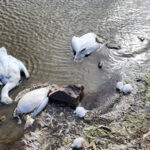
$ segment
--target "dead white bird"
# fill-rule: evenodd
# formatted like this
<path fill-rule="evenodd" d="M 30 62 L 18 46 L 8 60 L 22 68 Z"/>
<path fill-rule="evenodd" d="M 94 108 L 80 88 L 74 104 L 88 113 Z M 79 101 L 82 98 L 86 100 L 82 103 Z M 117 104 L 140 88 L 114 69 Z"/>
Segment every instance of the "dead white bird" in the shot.
<path fill-rule="evenodd" d="M 22 114 L 27 114 L 33 112 L 29 117 L 29 114 L 26 118 L 26 120 L 25 129 L 32 125 L 36 116 L 43 110 L 48 103 L 48 94 L 54 90 L 53 86 L 49 85 L 47 85 L 47 86 L 39 88 L 33 90 L 29 90 L 29 88 L 25 94 L 23 94 L 23 91 L 16 99 L 16 100 L 20 99 L 19 100 L 18 104 L 14 112 L 14 117 L 17 117 L 19 119 L 19 123 L 21 123 L 21 119 L 20 116 L 24 115 Z"/>
<path fill-rule="evenodd" d="M 80 37 L 73 36 L 72 39 L 72 46 L 73 50 L 75 57 L 74 55 L 74 60 L 79 59 L 81 58 L 89 55 L 96 50 L 100 48 L 100 44 L 104 41 L 103 40 L 99 38 L 96 34 L 91 32 L 92 33 L 88 33 Z"/>
<path fill-rule="evenodd" d="M 75 111 L 73 112 L 77 115 L 75 116 L 81 117 L 81 118 L 85 116 L 88 111 L 83 107 L 77 107 Z"/>
<path fill-rule="evenodd" d="M 7 54 L 7 51 L 5 47 L 1 47 L 0 50 L 0 80 L 3 85 L 4 83 L 4 87 L 2 88 L 1 95 L 1 99 L 0 101 L 5 104 L 9 104 L 12 103 L 12 99 L 8 96 L 10 90 L 11 90 L 18 85 L 21 78 L 20 72 L 22 72 L 24 73 L 26 78 L 29 78 L 29 74 L 26 68 L 23 63 L 19 60 L 10 55 Z"/>

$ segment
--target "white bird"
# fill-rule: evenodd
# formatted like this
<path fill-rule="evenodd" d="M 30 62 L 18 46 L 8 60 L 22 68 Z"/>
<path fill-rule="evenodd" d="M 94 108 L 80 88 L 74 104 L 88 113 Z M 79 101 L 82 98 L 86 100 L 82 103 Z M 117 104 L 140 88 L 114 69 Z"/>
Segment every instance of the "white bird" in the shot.
<path fill-rule="evenodd" d="M 29 74 L 26 68 L 23 63 L 19 60 L 10 55 L 7 54 L 7 51 L 5 47 L 1 47 L 0 50 L 0 80 L 3 85 L 4 83 L 4 87 L 2 88 L 1 95 L 1 102 L 5 104 L 8 104 L 12 103 L 12 99 L 8 96 L 10 90 L 11 90 L 18 85 L 21 78 L 20 72 L 22 72 L 24 73 L 26 78 L 29 78 Z"/>
<path fill-rule="evenodd" d="M 50 86 L 49 84 L 48 86 L 35 89 L 28 92 L 22 95 L 14 112 L 14 115 L 13 116 L 18 118 L 20 123 L 21 123 L 20 115 L 21 117 L 23 114 L 27 114 L 33 112 L 30 117 L 28 114 L 26 121 L 25 128 L 25 129 L 33 124 L 34 120 L 34 119 L 45 107 L 48 103 L 48 95 L 52 88 L 51 84 Z"/>
<path fill-rule="evenodd" d="M 75 116 L 81 117 L 81 118 L 85 116 L 88 111 L 83 107 L 77 107 L 75 111 L 73 112 L 77 115 Z"/>
<path fill-rule="evenodd" d="M 72 46 L 73 50 L 75 57 L 74 55 L 74 60 L 79 59 L 81 58 L 89 55 L 96 50 L 100 48 L 100 43 L 104 42 L 102 41 L 103 40 L 99 38 L 96 34 L 91 32 L 92 33 L 88 33 L 80 37 L 73 36 L 72 39 Z"/>

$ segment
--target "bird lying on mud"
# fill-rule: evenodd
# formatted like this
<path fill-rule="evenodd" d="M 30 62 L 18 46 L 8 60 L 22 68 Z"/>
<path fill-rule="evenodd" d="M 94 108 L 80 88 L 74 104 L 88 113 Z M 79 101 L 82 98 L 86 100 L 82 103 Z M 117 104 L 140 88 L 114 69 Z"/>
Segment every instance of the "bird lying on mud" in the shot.
<path fill-rule="evenodd" d="M 74 60 L 79 59 L 81 58 L 89 55 L 96 50 L 100 48 L 100 47 L 103 42 L 104 41 L 100 38 L 94 33 L 90 32 L 91 33 L 88 33 L 80 37 L 73 36 L 72 39 L 72 46 L 73 50 L 75 57 L 74 55 Z"/>
<path fill-rule="evenodd" d="M 43 110 L 48 103 L 49 99 L 48 97 L 49 93 L 55 91 L 55 89 L 56 89 L 54 85 L 46 84 L 44 85 L 43 85 L 31 88 L 32 89 L 27 89 L 18 94 L 18 95 L 15 100 L 15 101 L 19 101 L 17 106 L 14 112 L 13 116 L 18 118 L 19 120 L 19 122 L 17 123 L 21 124 L 21 119 L 20 117 L 26 114 L 33 112 L 31 115 L 27 115 L 26 119 L 26 123 L 24 129 L 25 129 L 32 125 L 34 121 L 36 116 Z"/>
<path fill-rule="evenodd" d="M 2 88 L 1 95 L 1 99 L 0 101 L 5 104 L 9 104 L 12 103 L 12 99 L 8 96 L 10 90 L 11 90 L 18 85 L 21 78 L 20 72 L 22 72 L 24 73 L 26 78 L 29 78 L 29 74 L 26 68 L 23 63 L 19 60 L 12 56 L 7 54 L 7 51 L 5 47 L 1 47 L 0 50 L 0 80 L 2 85 L 3 83 L 4 87 Z"/>

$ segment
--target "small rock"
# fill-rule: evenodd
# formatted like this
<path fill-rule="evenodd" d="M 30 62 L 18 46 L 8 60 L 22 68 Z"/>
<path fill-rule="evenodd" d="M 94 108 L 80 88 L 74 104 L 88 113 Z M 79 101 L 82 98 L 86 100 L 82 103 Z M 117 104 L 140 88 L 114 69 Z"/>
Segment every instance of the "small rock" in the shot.
<path fill-rule="evenodd" d="M 137 78 L 136 81 L 137 82 L 141 82 L 143 80 L 141 78 Z"/>
<path fill-rule="evenodd" d="M 112 49 L 116 49 L 117 50 L 121 49 L 121 47 L 118 43 L 114 42 L 110 42 L 106 44 L 106 47 Z"/>
<path fill-rule="evenodd" d="M 5 115 L 1 115 L 3 116 L 0 116 L 0 121 L 2 121 L 2 122 L 6 120 L 6 116 Z"/>
<path fill-rule="evenodd" d="M 131 85 L 129 84 L 125 84 L 127 85 L 124 85 L 123 89 L 123 93 L 126 94 L 127 94 L 131 93 L 132 89 L 133 89 Z"/>
<path fill-rule="evenodd" d="M 104 43 L 104 39 L 100 38 L 102 37 L 97 36 L 96 38 L 96 42 L 99 43 L 103 44 Z"/>
<path fill-rule="evenodd" d="M 103 66 L 103 65 L 104 64 L 100 61 L 98 64 L 98 66 L 101 70 Z"/>
<path fill-rule="evenodd" d="M 75 107 L 79 104 L 79 100 L 80 100 L 83 93 L 84 87 L 81 85 L 66 85 L 68 86 L 63 86 L 54 92 L 50 93 L 49 96 L 50 100 L 54 101 L 55 102 L 64 103 L 71 106 Z"/>
<path fill-rule="evenodd" d="M 111 129 L 108 127 L 103 125 L 99 125 L 98 127 L 109 132 L 111 132 Z"/>
<path fill-rule="evenodd" d="M 85 116 L 87 112 L 87 110 L 86 110 L 82 107 L 77 107 L 75 111 L 73 112 L 77 115 L 75 116 L 81 117 L 81 118 Z"/>
<path fill-rule="evenodd" d="M 116 90 L 120 91 L 120 93 L 123 89 L 123 82 L 117 82 L 116 86 Z"/>
<path fill-rule="evenodd" d="M 76 149 L 82 148 L 85 141 L 84 138 L 80 137 L 78 138 L 76 138 L 73 143 L 73 148 L 78 148 Z"/>

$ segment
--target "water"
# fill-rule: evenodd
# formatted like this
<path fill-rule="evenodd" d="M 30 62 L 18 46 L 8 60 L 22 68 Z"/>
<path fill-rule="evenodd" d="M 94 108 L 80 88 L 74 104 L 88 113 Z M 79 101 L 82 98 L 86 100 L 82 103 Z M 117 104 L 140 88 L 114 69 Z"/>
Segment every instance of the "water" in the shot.
<path fill-rule="evenodd" d="M 17 93 L 21 90 L 28 87 L 34 83 L 43 83 L 49 81 L 58 85 L 71 84 L 83 84 L 85 87 L 85 99 L 82 101 L 86 108 L 93 104 L 92 108 L 103 104 L 105 97 L 100 102 L 98 101 L 94 104 L 92 100 L 88 102 L 88 96 L 107 86 L 112 85 L 119 79 L 119 71 L 114 73 L 114 69 L 119 69 L 123 66 L 128 64 L 126 62 L 149 63 L 150 55 L 149 51 L 150 45 L 147 41 L 141 42 L 138 38 L 138 36 L 149 37 L 150 33 L 150 0 L 125 0 L 74 0 L 38 0 L 35 2 L 34 0 L 22 1 L 20 0 L 14 1 L 5 0 L 0 2 L 0 46 L 5 46 L 10 54 L 23 61 L 27 67 L 31 76 L 28 81 L 24 80 L 21 83 L 16 89 L 11 92 L 11 96 L 14 98 Z M 105 47 L 95 52 L 90 56 L 82 60 L 75 63 L 73 60 L 73 55 L 71 47 L 71 39 L 73 35 L 80 36 L 89 32 L 93 32 L 102 37 L 107 41 L 117 41 L 122 47 L 122 49 L 118 51 L 108 49 Z M 0 128 L 0 144 L 9 139 L 18 140 L 23 134 L 22 127 L 16 126 L 16 122 L 12 118 L 12 113 L 15 107 L 15 105 L 8 106 L 0 105 L 1 109 L 0 116 L 6 115 L 5 124 L 1 123 Z M 96 66 L 100 60 L 104 62 L 104 68 L 101 70 Z M 112 93 L 111 86 L 109 89 L 111 92 L 105 92 L 106 96 Z M 112 78 L 116 80 L 111 81 Z"/>

